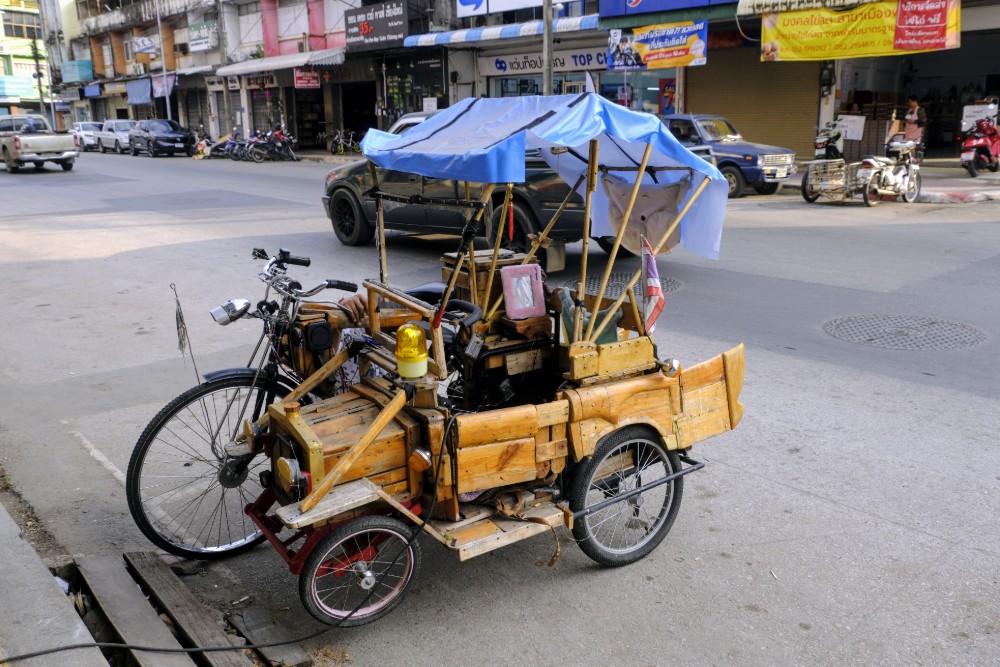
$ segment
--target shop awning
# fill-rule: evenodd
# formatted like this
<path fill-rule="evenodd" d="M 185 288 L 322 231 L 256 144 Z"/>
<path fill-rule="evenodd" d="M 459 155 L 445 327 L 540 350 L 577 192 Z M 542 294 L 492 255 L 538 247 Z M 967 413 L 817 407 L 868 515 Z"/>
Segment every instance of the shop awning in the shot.
<path fill-rule="evenodd" d="M 254 59 L 221 67 L 216 70 L 216 76 L 231 76 L 249 74 L 299 67 L 307 64 L 310 52 L 298 53 Z"/>
<path fill-rule="evenodd" d="M 837 10 L 850 8 L 881 1 L 879 0 L 738 0 L 736 16 L 743 16 L 814 9 L 824 9 Z"/>
<path fill-rule="evenodd" d="M 177 69 L 173 73 L 180 76 L 194 75 L 212 71 L 216 67 L 212 65 L 204 65 L 200 66 Z"/>
<path fill-rule="evenodd" d="M 291 54 L 254 59 L 218 68 L 215 73 L 219 76 L 232 76 L 274 71 L 310 65 L 318 66 L 343 64 L 345 57 L 343 49 L 325 49 L 316 51 Z"/>
<path fill-rule="evenodd" d="M 151 91 L 151 83 L 149 78 L 142 78 L 140 79 L 130 80 L 125 82 L 127 94 L 127 105 L 147 105 L 152 104 Z"/>
<path fill-rule="evenodd" d="M 544 31 L 543 21 L 537 20 L 524 23 L 444 32 L 435 32 L 405 37 L 404 47 L 415 47 L 480 42 L 525 37 L 541 36 Z M 598 29 L 598 14 L 579 17 L 563 18 L 553 20 L 553 33 L 564 33 Z"/>

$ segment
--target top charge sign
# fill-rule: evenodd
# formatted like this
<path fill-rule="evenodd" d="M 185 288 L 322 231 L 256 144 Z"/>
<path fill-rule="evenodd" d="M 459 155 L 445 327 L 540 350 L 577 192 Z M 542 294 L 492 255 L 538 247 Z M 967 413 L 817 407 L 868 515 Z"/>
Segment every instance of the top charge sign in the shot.
<path fill-rule="evenodd" d="M 525 54 L 515 54 L 500 56 L 478 58 L 478 68 L 481 76 L 507 76 L 523 74 L 536 74 L 543 71 L 543 60 L 541 52 Z M 607 50 L 601 48 L 558 51 L 553 54 L 552 67 L 554 72 L 606 69 Z"/>

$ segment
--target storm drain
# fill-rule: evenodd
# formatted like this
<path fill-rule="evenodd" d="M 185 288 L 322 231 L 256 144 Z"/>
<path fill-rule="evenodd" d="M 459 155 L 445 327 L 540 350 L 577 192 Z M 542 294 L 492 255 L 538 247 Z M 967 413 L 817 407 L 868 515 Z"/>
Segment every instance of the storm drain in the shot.
<path fill-rule="evenodd" d="M 832 320 L 824 324 L 824 331 L 835 338 L 876 347 L 903 350 L 955 350 L 974 346 L 987 340 L 984 333 L 966 324 L 928 317 L 881 315 L 857 315 Z"/>
<path fill-rule="evenodd" d="M 605 295 L 606 297 L 617 298 L 635 274 L 624 272 L 617 272 L 610 275 Z M 588 276 L 585 282 L 585 291 L 589 294 L 597 294 L 601 284 L 602 274 Z M 677 279 L 666 277 L 661 277 L 659 282 L 664 293 L 676 291 L 684 284 Z M 640 298 L 644 282 L 640 279 L 633 288 L 633 294 Z M 572 279 L 563 283 L 563 287 L 576 289 L 577 279 Z"/>

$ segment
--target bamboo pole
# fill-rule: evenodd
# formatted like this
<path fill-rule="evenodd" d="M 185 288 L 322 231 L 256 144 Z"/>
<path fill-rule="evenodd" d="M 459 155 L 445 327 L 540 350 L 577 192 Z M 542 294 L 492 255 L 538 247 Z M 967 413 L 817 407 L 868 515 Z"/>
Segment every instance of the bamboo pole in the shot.
<path fill-rule="evenodd" d="M 431 327 L 439 327 L 449 299 L 457 281 L 461 266 L 464 261 L 466 251 L 462 250 L 457 254 L 451 278 L 443 295 L 441 303 L 431 322 Z M 489 200 L 492 194 L 496 184 L 485 184 L 480 200 L 483 206 L 477 210 L 473 219 L 476 223 L 481 219 L 486 208 L 485 205 Z"/>
<path fill-rule="evenodd" d="M 662 236 L 653 250 L 654 259 L 687 212 L 703 191 L 709 182 L 709 177 L 705 176 L 691 197 Z M 642 274 L 642 267 L 633 276 L 620 296 L 609 310 L 592 337 L 588 336 L 589 342 L 594 342 L 607 326 L 613 316 Z M 594 317 L 591 321 L 593 324 Z"/>
<path fill-rule="evenodd" d="M 381 194 L 379 192 L 379 184 L 375 164 L 369 160 L 368 164 L 375 194 L 375 199 L 377 214 L 377 240 L 380 264 L 380 282 L 387 285 L 387 264 L 385 244 L 385 229 L 383 205 Z M 363 211 L 359 211 L 359 215 L 363 215 Z"/>
<path fill-rule="evenodd" d="M 540 234 L 537 239 L 533 242 L 532 247 L 522 262 L 522 265 L 529 263 L 548 236 L 567 206 L 575 191 L 578 188 L 585 177 L 581 175 L 574 186 L 570 190 L 544 230 Z M 497 300 L 489 310 L 485 318 L 486 323 L 491 321 L 499 308 L 503 300 L 502 292 Z M 488 300 L 489 294 L 486 295 Z"/>
<path fill-rule="evenodd" d="M 472 289 L 471 288 L 470 300 L 472 304 L 478 306 L 478 291 L 476 288 L 477 283 L 476 274 L 476 267 L 474 241 L 470 241 L 469 249 L 470 265 L 470 278 Z M 471 194 L 471 189 L 469 181 L 464 181 L 464 198 L 466 201 L 470 200 Z M 466 223 L 468 223 L 474 213 L 471 209 L 466 212 Z"/>
<path fill-rule="evenodd" d="M 591 139 L 589 147 L 587 182 L 584 217 L 584 230 L 582 242 L 581 271 L 581 278 L 577 286 L 577 303 L 582 305 L 584 298 L 591 224 L 591 210 L 592 194 L 597 188 L 597 178 L 599 151 L 599 140 Z M 566 334 L 571 337 L 571 343 L 580 340 L 582 325 L 582 306 L 577 306 L 574 311 L 573 322 L 573 331 Z"/>
<path fill-rule="evenodd" d="M 512 183 L 508 183 L 500 216 L 498 221 L 492 259 L 483 299 L 484 304 L 488 305 L 491 296 L 492 286 L 494 281 L 501 243 L 502 236 L 507 222 L 507 217 L 510 213 L 512 202 Z M 476 289 L 475 284 L 472 289 Z"/>
<path fill-rule="evenodd" d="M 386 426 L 393 420 L 403 407 L 407 400 L 405 391 L 400 390 L 394 397 L 382 410 L 361 439 L 350 448 L 305 499 L 300 503 L 300 511 L 305 512 L 311 509 L 329 492 L 375 440 Z"/>
<path fill-rule="evenodd" d="M 607 263 L 597 297 L 596 303 L 601 305 L 617 253 L 630 218 L 633 207 L 638 195 L 639 189 L 652 149 L 652 143 L 646 145 L 645 151 L 633 185 L 632 191 L 610 254 Z M 592 335 L 594 328 L 596 317 L 592 316 L 588 324 L 586 335 L 586 340 L 593 340 Z"/>

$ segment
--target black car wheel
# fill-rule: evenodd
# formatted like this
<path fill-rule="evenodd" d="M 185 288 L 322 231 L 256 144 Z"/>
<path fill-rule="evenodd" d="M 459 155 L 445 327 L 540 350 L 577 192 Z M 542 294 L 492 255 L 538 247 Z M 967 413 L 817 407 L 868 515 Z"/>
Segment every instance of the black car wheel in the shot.
<path fill-rule="evenodd" d="M 99 140 L 97 145 L 98 151 L 102 154 L 106 153 L 106 150 L 104 146 L 102 141 Z"/>
<path fill-rule="evenodd" d="M 606 253 L 610 255 L 615 240 L 615 236 L 602 236 L 600 237 L 593 237 L 598 246 Z M 631 257 L 636 255 L 623 246 L 619 246 L 618 255 L 620 257 Z"/>
<path fill-rule="evenodd" d="M 367 244 L 373 237 L 375 231 L 373 227 L 365 218 L 358 201 L 352 193 L 344 189 L 338 189 L 332 194 L 329 205 L 329 215 L 334 230 L 338 238 L 343 244 L 351 246 L 358 246 Z"/>
<path fill-rule="evenodd" d="M 501 247 L 520 253 L 526 253 L 533 247 L 529 235 L 538 235 L 538 229 L 535 223 L 534 217 L 524 205 L 513 201 L 511 205 L 513 212 L 513 237 L 511 237 L 509 218 L 502 222 L 503 231 L 501 242 Z M 487 233 L 491 246 L 495 243 L 497 226 L 500 222 L 503 207 L 501 203 L 495 205 L 491 216 L 490 223 Z M 543 250 L 536 253 L 540 263 L 544 266 Z"/>
<path fill-rule="evenodd" d="M 115 153 L 120 155 L 125 153 L 124 149 L 119 141 L 117 141 L 116 140 L 114 149 Z"/>
<path fill-rule="evenodd" d="M 742 174 L 738 167 L 728 165 L 721 168 L 720 170 L 728 182 L 729 189 L 728 194 L 729 198 L 739 198 L 743 196 L 745 186 Z"/>
<path fill-rule="evenodd" d="M 131 143 L 131 140 L 129 146 L 129 151 L 132 156 L 137 156 L 139 155 L 139 151 L 138 147 Z"/>
<path fill-rule="evenodd" d="M 158 157 L 159 153 L 153 146 L 152 142 L 147 141 L 146 145 L 147 151 L 150 157 Z"/>

